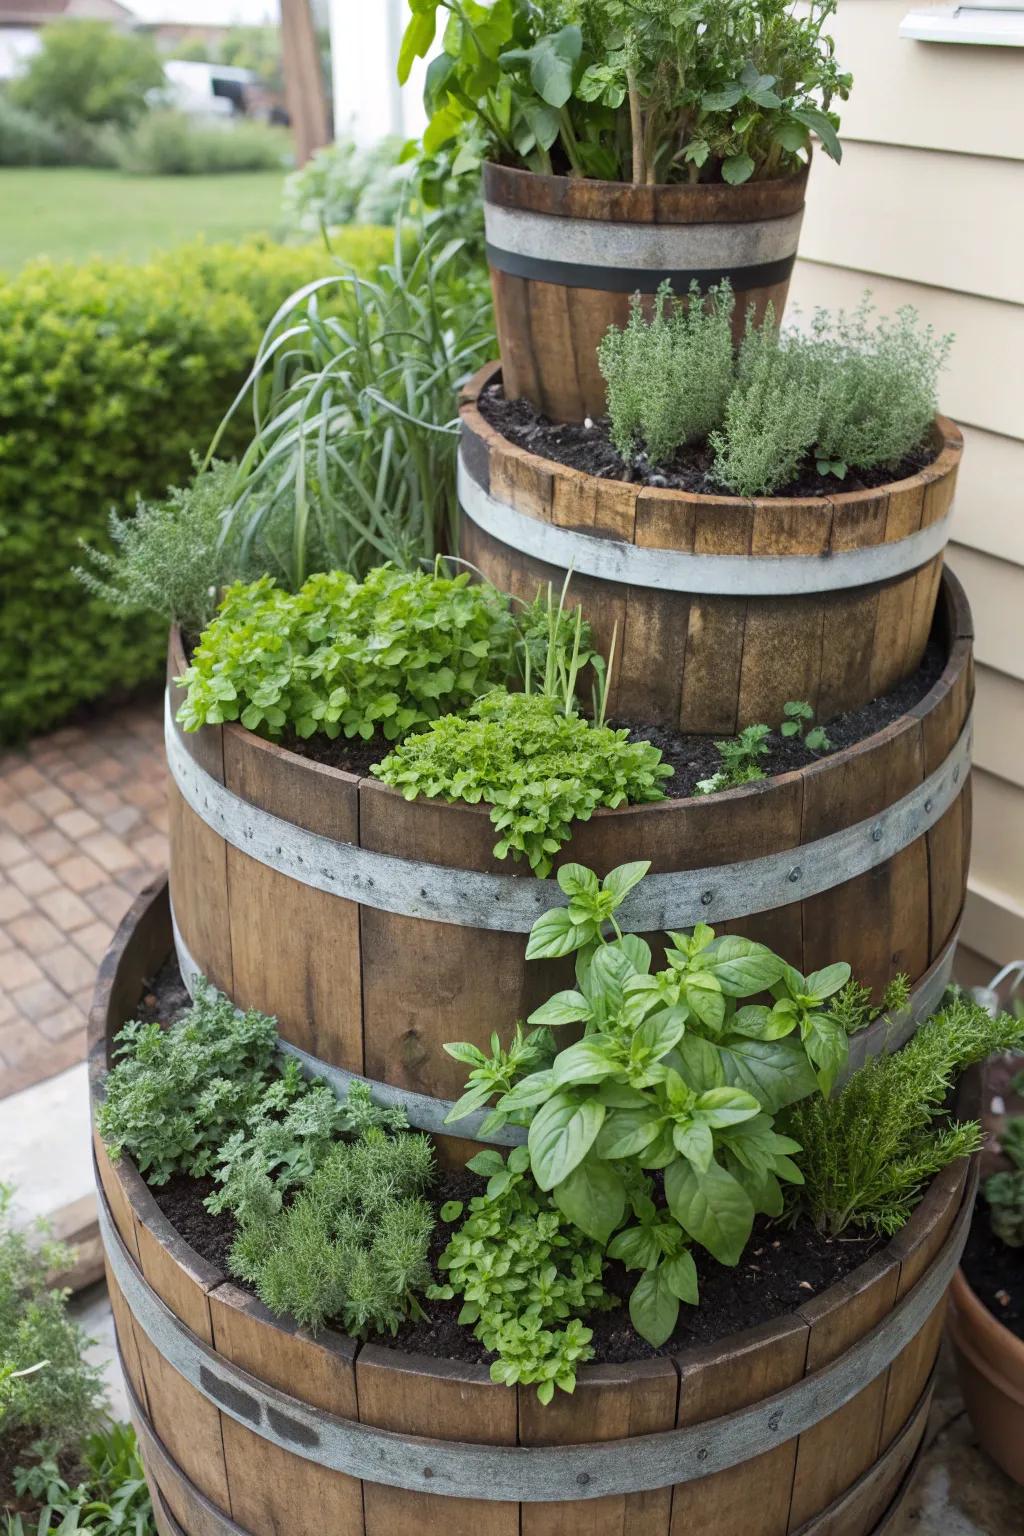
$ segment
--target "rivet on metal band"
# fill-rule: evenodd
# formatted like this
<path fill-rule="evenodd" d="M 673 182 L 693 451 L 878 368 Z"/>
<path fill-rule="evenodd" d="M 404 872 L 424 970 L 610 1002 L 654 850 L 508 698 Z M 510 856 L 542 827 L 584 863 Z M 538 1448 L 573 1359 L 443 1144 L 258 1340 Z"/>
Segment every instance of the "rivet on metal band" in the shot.
<path fill-rule="evenodd" d="M 602 580 L 669 592 L 742 597 L 775 597 L 809 595 L 853 588 L 888 580 L 917 569 L 939 554 L 949 540 L 952 510 L 941 520 L 899 540 L 819 555 L 747 555 L 703 554 L 636 545 L 564 528 L 532 516 L 496 498 L 473 477 L 461 448 L 457 473 L 459 502 L 466 516 L 491 537 L 525 555 L 551 565 Z"/>

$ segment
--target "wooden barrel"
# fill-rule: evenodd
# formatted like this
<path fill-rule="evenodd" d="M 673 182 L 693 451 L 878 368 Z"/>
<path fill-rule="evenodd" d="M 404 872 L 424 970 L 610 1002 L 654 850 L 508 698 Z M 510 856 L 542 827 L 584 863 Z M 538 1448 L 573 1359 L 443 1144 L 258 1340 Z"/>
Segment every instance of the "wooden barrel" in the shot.
<path fill-rule="evenodd" d="M 483 179 L 486 240 L 500 347 L 509 397 L 525 397 L 553 420 L 569 422 L 605 414 L 605 387 L 597 363 L 597 347 L 611 324 L 625 325 L 633 292 L 652 295 L 666 278 L 676 293 L 685 296 L 694 280 L 703 292 L 727 277 L 737 295 L 734 330 L 738 340 L 750 305 L 760 323 L 770 302 L 777 319 L 782 317 L 800 234 L 808 167 L 783 179 L 742 184 L 644 186 L 544 175 L 488 163 Z"/>
<path fill-rule="evenodd" d="M 706 1536 L 866 1536 L 883 1531 L 905 1485 L 924 1431 L 948 1285 L 965 1238 L 975 1180 L 961 1163 L 936 1179 L 905 1229 L 851 1275 L 794 1311 L 740 1334 L 655 1360 L 582 1367 L 575 1392 L 541 1408 L 532 1388 L 512 1389 L 491 1383 L 486 1367 L 415 1356 L 325 1331 L 315 1338 L 271 1313 L 192 1250 L 167 1221 L 129 1160 L 114 1166 L 96 1141 L 97 1172 L 108 1275 L 119 1346 L 161 1533 L 188 1536 L 412 1536 L 442 1528 L 456 1536 L 549 1536 L 585 1529 L 593 1536 L 683 1536 L 697 1528 Z M 94 1103 L 100 1099 L 114 1038 L 170 946 L 171 926 L 165 886 L 140 896 L 102 965 L 91 1023 L 90 1071 Z"/>
<path fill-rule="evenodd" d="M 446 1040 L 471 1040 L 482 1046 L 570 980 L 571 961 L 525 962 L 526 936 L 540 912 L 566 901 L 558 886 L 492 854 L 496 836 L 487 807 L 406 799 L 385 785 L 309 761 L 232 724 L 185 735 L 172 719 L 181 693 L 169 688 L 166 737 L 170 780 L 171 894 L 184 970 L 199 970 L 239 1004 L 277 1015 L 284 1040 L 319 1061 L 412 1094 L 450 1101 L 462 1091 L 464 1069 L 441 1049 Z M 765 942 L 805 973 L 842 958 L 878 997 L 895 972 L 905 971 L 926 1002 L 948 971 L 965 892 L 970 844 L 969 760 L 973 682 L 970 614 L 961 587 L 947 574 L 938 631 L 948 655 L 944 671 L 922 702 L 874 736 L 795 771 L 722 794 L 600 811 L 575 828 L 560 857 L 603 873 L 632 859 L 649 859 L 653 870 L 619 913 L 626 929 L 645 934 L 658 952 L 661 930 L 689 928 L 700 921 Z M 179 638 L 171 636 L 170 677 L 185 667 Z"/>
<path fill-rule="evenodd" d="M 570 601 L 581 603 L 606 656 L 615 633 L 618 662 L 612 677 L 611 708 L 616 716 L 696 732 L 727 736 L 754 722 L 777 723 L 789 700 L 806 700 L 823 721 L 890 691 L 919 667 L 932 623 L 962 448 L 960 429 L 941 416 L 933 426 L 936 457 L 922 472 L 874 489 L 797 499 L 708 496 L 599 478 L 537 456 L 513 444 L 486 422 L 478 406 L 479 395 L 502 371 L 495 363 L 481 370 L 461 396 L 460 554 L 498 587 L 530 601 L 549 581 L 559 590 L 571 568 Z"/>

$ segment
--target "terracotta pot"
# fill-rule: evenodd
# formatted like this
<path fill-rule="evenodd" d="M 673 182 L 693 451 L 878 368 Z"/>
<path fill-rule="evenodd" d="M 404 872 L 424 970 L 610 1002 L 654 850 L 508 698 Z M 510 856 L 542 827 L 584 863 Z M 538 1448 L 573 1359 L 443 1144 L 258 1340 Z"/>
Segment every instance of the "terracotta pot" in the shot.
<path fill-rule="evenodd" d="M 948 1325 L 956 1356 L 959 1379 L 967 1410 L 982 1447 L 1014 1481 L 1024 1487 L 1024 1344 L 982 1304 L 959 1269 L 951 1285 Z"/>
<path fill-rule="evenodd" d="M 510 397 L 524 396 L 555 421 L 579 421 L 605 412 L 605 390 L 595 352 L 610 324 L 625 324 L 632 292 L 652 295 L 666 277 L 681 296 L 695 279 L 702 291 L 728 277 L 737 296 L 734 328 L 738 338 L 751 303 L 760 323 L 770 302 L 778 319 L 783 311 L 797 249 L 809 165 L 789 177 L 734 186 L 724 184 L 648 186 L 537 174 L 488 163 L 483 177 L 487 246 L 505 381 Z"/>

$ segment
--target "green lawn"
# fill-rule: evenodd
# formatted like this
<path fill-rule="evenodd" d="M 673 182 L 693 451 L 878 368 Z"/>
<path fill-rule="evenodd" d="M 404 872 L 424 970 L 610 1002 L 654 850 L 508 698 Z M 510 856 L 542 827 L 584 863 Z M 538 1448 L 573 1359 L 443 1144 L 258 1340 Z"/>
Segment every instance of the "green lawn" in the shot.
<path fill-rule="evenodd" d="M 211 240 L 234 240 L 252 233 L 273 232 L 278 222 L 283 173 L 275 171 L 202 176 L 145 177 L 85 168 L 0 168 L 0 269 L 12 270 L 36 255 L 79 260 L 95 254 L 138 260 L 201 233 Z"/>

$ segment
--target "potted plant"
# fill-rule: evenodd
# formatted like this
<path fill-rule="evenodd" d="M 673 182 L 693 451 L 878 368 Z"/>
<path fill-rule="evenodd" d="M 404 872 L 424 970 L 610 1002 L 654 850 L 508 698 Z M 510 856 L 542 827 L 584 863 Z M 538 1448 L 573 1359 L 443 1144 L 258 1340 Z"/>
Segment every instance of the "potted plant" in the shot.
<path fill-rule="evenodd" d="M 425 98 L 430 118 L 423 143 L 431 151 L 461 138 L 456 171 L 483 161 L 487 242 L 506 386 L 557 420 L 574 421 L 601 414 L 606 393 L 593 351 L 610 323 L 624 318 L 629 293 L 653 293 L 666 277 L 680 294 L 695 280 L 703 289 L 727 276 L 742 299 L 737 322 L 751 302 L 759 319 L 770 303 L 781 314 L 797 249 L 812 134 L 837 162 L 841 153 L 834 103 L 847 98 L 852 80 L 840 70 L 826 26 L 837 0 L 817 0 L 797 14 L 782 0 L 749 0 L 706 7 L 684 0 L 674 6 L 595 0 L 570 5 L 530 0 L 414 0 L 401 52 L 398 78 L 407 80 L 414 58 L 427 55 L 443 18 L 442 48 L 427 70 Z"/>
<path fill-rule="evenodd" d="M 954 1345 L 960 1382 L 970 1418 L 983 1448 L 1016 1483 L 1024 1485 L 1024 1112 L 1024 1070 L 1014 1076 L 1006 1058 L 990 1063 L 986 1083 L 989 1097 L 997 1093 L 1005 1108 L 995 1121 L 996 1142 L 991 1148 L 994 1170 L 981 1184 L 984 1199 L 978 1206 L 963 1263 L 952 1282 L 949 1329 Z"/>

